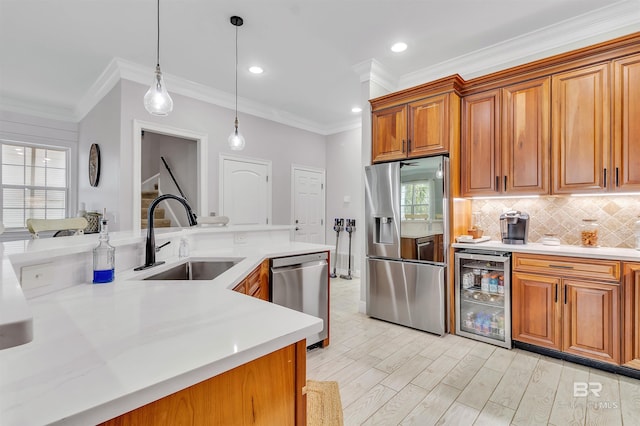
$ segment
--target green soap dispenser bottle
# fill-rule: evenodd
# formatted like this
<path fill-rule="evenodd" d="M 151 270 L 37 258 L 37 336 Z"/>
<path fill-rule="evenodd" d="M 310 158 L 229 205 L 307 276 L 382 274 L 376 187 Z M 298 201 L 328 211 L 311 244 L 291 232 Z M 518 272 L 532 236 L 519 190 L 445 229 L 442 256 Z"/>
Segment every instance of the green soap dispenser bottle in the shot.
<path fill-rule="evenodd" d="M 95 284 L 108 283 L 113 281 L 115 277 L 115 247 L 111 246 L 109 243 L 108 227 L 105 213 L 102 217 L 101 224 L 101 228 L 99 238 L 99 244 L 93 250 L 93 283 Z"/>

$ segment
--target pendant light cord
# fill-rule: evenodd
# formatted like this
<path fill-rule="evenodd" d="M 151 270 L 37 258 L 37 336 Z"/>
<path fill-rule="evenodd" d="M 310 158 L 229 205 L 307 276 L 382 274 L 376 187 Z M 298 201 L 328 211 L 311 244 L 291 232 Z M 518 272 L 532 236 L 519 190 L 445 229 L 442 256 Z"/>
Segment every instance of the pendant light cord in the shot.
<path fill-rule="evenodd" d="M 159 66 L 159 53 L 160 35 L 160 28 L 159 5 L 160 0 L 157 0 L 157 66 Z"/>
<path fill-rule="evenodd" d="M 238 113 L 238 78 L 237 74 L 238 66 L 238 25 L 234 28 L 236 29 L 235 58 L 235 125 L 236 131 L 238 126 L 238 121 L 237 117 Z"/>

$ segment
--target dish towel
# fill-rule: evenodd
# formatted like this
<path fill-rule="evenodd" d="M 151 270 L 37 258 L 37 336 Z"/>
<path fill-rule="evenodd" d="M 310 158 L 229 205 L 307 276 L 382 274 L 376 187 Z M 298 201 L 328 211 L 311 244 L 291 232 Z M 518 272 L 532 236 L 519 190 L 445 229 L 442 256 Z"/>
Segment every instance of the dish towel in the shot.
<path fill-rule="evenodd" d="M 343 414 L 338 383 L 335 381 L 321 381 L 307 380 L 306 388 L 307 396 L 307 426 L 343 426 Z"/>

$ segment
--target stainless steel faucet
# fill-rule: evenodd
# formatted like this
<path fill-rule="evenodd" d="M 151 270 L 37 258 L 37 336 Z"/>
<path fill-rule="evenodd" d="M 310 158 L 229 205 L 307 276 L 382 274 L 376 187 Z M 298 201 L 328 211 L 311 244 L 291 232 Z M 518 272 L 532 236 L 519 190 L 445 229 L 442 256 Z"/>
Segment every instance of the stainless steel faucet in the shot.
<path fill-rule="evenodd" d="M 183 198 L 170 194 L 164 194 L 154 199 L 150 204 L 148 210 L 148 219 L 147 234 L 145 248 L 145 264 L 133 269 L 136 271 L 147 269 L 154 266 L 164 264 L 164 261 L 156 262 L 156 251 L 154 231 L 154 220 L 153 222 L 155 208 L 160 202 L 166 199 L 174 199 L 180 202 L 185 208 L 190 226 L 194 226 L 197 225 L 197 217 L 186 200 Z"/>

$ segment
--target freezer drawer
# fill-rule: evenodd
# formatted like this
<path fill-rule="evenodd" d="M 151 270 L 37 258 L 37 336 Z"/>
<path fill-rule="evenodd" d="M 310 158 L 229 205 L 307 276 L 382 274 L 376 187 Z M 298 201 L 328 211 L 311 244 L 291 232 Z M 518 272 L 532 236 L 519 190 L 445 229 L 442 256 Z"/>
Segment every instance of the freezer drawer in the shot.
<path fill-rule="evenodd" d="M 445 266 L 368 258 L 367 263 L 367 314 L 373 317 L 440 335 L 446 334 L 445 284 Z"/>

